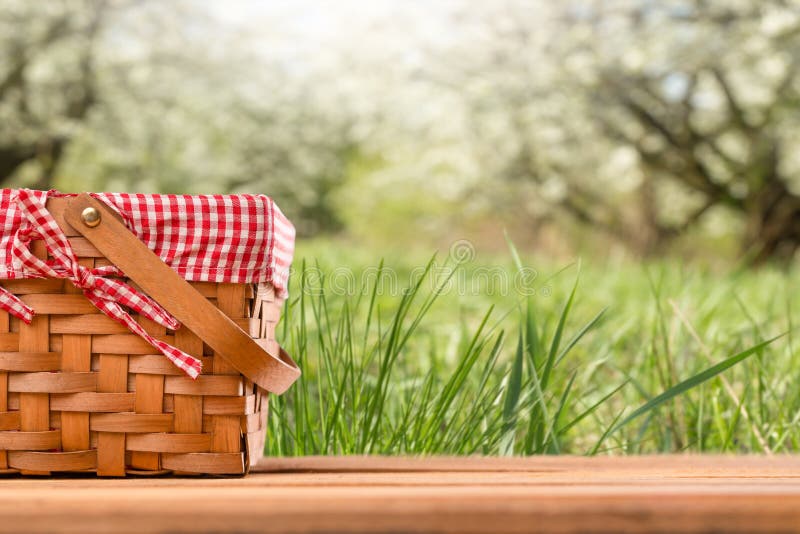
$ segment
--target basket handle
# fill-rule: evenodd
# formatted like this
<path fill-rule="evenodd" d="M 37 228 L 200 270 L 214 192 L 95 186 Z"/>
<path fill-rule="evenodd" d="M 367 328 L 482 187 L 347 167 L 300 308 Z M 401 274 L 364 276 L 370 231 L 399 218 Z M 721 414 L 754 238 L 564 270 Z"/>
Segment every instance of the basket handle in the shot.
<path fill-rule="evenodd" d="M 301 374 L 297 365 L 282 348 L 277 356 L 270 353 L 202 295 L 165 263 L 122 223 L 111 209 L 86 193 L 82 193 L 69 201 L 64 212 L 65 220 L 159 304 L 194 333 L 247 378 L 267 391 L 277 394 L 283 393 Z M 83 220 L 82 213 L 88 208 L 95 208 L 101 215 L 95 226 L 90 226 Z"/>

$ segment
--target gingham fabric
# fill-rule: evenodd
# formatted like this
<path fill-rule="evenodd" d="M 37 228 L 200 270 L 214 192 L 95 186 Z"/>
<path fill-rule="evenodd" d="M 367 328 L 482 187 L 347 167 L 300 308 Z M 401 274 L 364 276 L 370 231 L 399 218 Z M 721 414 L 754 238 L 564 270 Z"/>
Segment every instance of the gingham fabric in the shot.
<path fill-rule="evenodd" d="M 129 229 L 184 278 L 190 281 L 245 283 L 271 282 L 280 296 L 285 296 L 294 245 L 294 228 L 269 197 L 262 195 L 204 195 L 200 196 L 109 193 L 94 193 L 94 197 L 119 212 Z M 83 291 L 87 298 L 105 314 L 126 326 L 166 356 L 178 367 L 194 378 L 200 374 L 201 361 L 151 336 L 122 307 L 127 307 L 170 329 L 176 329 L 181 325 L 153 300 L 121 281 L 107 276 L 124 276 L 115 266 L 87 269 L 79 264 L 66 237 L 45 207 L 47 197 L 68 195 L 54 191 L 43 191 L 2 189 L 0 196 L 0 279 L 37 278 L 66 278 Z M 11 293 L 0 287 L 0 308 L 30 324 L 35 312 Z M 43 240 L 52 259 L 43 261 L 30 252 L 30 242 L 36 239 Z"/>

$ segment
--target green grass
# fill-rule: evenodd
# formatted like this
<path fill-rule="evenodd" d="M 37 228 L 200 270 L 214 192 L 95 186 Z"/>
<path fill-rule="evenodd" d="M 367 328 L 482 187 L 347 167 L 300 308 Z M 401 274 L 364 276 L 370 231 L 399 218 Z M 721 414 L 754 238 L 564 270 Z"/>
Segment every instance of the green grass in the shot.
<path fill-rule="evenodd" d="M 290 296 L 278 337 L 303 368 L 303 378 L 284 396 L 272 398 L 267 454 L 276 455 L 372 453 L 377 454 L 589 454 L 691 451 L 700 452 L 787 452 L 800 447 L 800 388 L 796 387 L 800 357 L 793 340 L 793 317 L 800 302 L 800 284 L 793 283 L 793 274 L 770 269 L 721 271 L 663 260 L 644 264 L 626 261 L 555 265 L 528 260 L 538 274 L 524 273 L 524 263 L 513 250 L 497 264 L 432 260 L 427 263 L 400 257 L 370 264 L 368 252 L 318 244 L 297 254 Z M 483 279 L 487 266 L 519 281 L 503 292 Z M 386 281 L 393 272 L 396 288 Z"/>

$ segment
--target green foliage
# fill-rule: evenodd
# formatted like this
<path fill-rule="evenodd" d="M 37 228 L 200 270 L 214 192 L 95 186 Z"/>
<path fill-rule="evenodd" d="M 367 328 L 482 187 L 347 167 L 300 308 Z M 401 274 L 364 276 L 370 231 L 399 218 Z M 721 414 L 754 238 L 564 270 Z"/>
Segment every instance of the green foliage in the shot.
<path fill-rule="evenodd" d="M 754 262 L 792 259 L 800 244 L 795 222 L 800 211 L 800 160 L 792 151 L 798 134 L 800 28 L 795 8 L 782 0 L 711 2 L 616 0 L 607 2 L 524 0 L 482 3 L 458 0 L 419 11 L 396 0 L 350 17 L 346 6 L 323 3 L 310 12 L 303 4 L 263 2 L 133 2 L 106 0 L 4 1 L 0 14 L 0 182 L 3 186 L 175 193 L 264 192 L 275 198 L 303 236 L 343 233 L 367 243 L 416 242 L 422 234 L 432 243 L 465 234 L 492 241 L 495 229 L 507 227 L 527 241 L 550 244 L 553 250 L 606 250 L 611 242 L 645 255 L 680 251 L 692 257 L 714 243 L 713 254 L 741 255 Z"/>
<path fill-rule="evenodd" d="M 267 450 L 274 455 L 378 453 L 383 454 L 505 454 L 700 451 L 792 451 L 800 444 L 800 395 L 790 381 L 797 356 L 791 337 L 794 290 L 788 291 L 786 275 L 775 272 L 685 272 L 666 262 L 647 265 L 584 265 L 579 276 L 569 268 L 540 284 L 534 297 L 517 293 L 458 295 L 457 281 L 477 266 L 441 264 L 434 258 L 415 271 L 410 259 L 371 269 L 367 264 L 354 272 L 356 280 L 365 272 L 378 275 L 343 292 L 339 270 L 303 263 L 295 276 L 292 292 L 280 330 L 283 343 L 298 359 L 305 373 L 298 384 L 281 397 L 273 397 Z M 404 290 L 389 293 L 381 282 L 388 272 L 410 281 Z M 523 266 L 515 251 L 516 265 L 504 267 L 511 276 Z M 769 334 L 788 330 L 791 334 L 779 340 Z M 311 253 L 327 257 L 325 244 Z M 780 299 L 764 298 L 768 292 L 782 295 Z"/>

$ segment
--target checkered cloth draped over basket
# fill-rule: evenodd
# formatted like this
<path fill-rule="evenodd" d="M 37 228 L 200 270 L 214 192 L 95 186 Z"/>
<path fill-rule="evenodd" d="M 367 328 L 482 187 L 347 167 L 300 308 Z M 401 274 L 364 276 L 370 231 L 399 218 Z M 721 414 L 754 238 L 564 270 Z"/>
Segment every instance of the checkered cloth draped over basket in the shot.
<path fill-rule="evenodd" d="M 271 283 L 279 296 L 285 297 L 294 244 L 294 228 L 271 199 L 264 195 L 168 195 L 113 193 L 92 193 L 93 197 L 105 203 L 120 214 L 128 228 L 167 264 L 188 281 L 240 283 Z M 45 207 L 48 198 L 71 196 L 57 191 L 44 191 L 1 189 L 0 194 L 0 279 L 39 278 L 66 278 L 82 290 L 88 299 L 104 313 L 144 339 L 192 377 L 199 376 L 201 364 L 198 359 L 150 336 L 127 312 L 128 308 L 170 329 L 179 328 L 179 323 L 153 300 L 117 278 L 123 275 L 115 266 L 90 269 L 79 265 L 67 238 Z M 0 308 L 29 324 L 35 312 L 13 294 L 0 287 Z M 51 258 L 43 261 L 30 252 L 30 242 L 37 239 L 43 240 Z"/>

